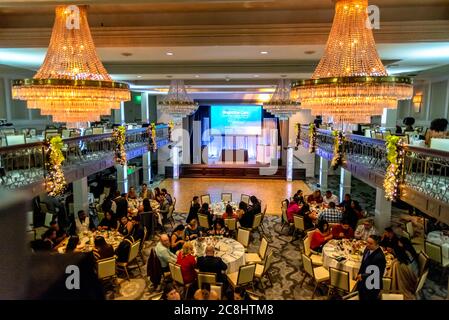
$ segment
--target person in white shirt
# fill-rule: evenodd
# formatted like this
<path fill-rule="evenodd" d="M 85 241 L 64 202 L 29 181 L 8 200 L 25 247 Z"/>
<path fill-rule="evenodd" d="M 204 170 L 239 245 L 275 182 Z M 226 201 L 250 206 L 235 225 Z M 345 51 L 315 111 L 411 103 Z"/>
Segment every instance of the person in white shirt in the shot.
<path fill-rule="evenodd" d="M 329 205 L 330 202 L 335 202 L 333 203 L 338 204 L 339 202 L 339 200 L 337 196 L 332 194 L 332 192 L 328 190 L 327 192 L 326 190 L 325 196 L 323 198 L 323 202 L 327 205 Z"/>
<path fill-rule="evenodd" d="M 367 219 L 361 224 L 357 227 L 354 236 L 357 239 L 366 241 L 369 237 L 371 235 L 375 235 L 376 231 L 374 227 L 373 222 L 371 219 Z"/>
<path fill-rule="evenodd" d="M 76 216 L 75 217 L 76 233 L 79 234 L 84 232 L 88 232 L 91 228 L 92 230 L 92 225 L 90 222 L 89 216 L 86 214 L 84 210 L 80 210 Z"/>

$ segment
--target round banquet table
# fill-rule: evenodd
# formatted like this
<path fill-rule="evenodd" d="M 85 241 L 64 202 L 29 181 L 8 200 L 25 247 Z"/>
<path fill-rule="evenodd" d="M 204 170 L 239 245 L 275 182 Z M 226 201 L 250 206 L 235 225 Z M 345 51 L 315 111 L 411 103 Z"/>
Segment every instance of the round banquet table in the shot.
<path fill-rule="evenodd" d="M 449 232 L 439 231 L 433 231 L 427 234 L 426 240 L 432 243 L 440 245 L 442 248 L 442 254 L 444 258 L 449 258 Z"/>
<path fill-rule="evenodd" d="M 227 202 L 219 201 L 221 202 L 216 202 L 211 204 L 210 207 L 211 209 L 211 213 L 217 217 L 217 218 L 221 218 L 225 212 L 228 202 Z M 229 202 L 229 203 L 233 208 L 234 213 L 237 209 L 237 203 L 233 202 Z"/>
<path fill-rule="evenodd" d="M 322 253 L 323 257 L 323 266 L 327 268 L 331 267 L 348 272 L 350 277 L 355 280 L 356 277 L 360 268 L 363 256 L 363 252 L 366 246 L 366 242 L 362 240 L 349 240 L 345 239 L 343 240 L 331 240 L 324 245 Z M 391 254 L 385 254 L 387 262 L 387 267 L 385 271 L 386 275 L 390 273 L 390 269 L 394 258 Z M 345 258 L 344 260 L 338 261 L 339 256 Z"/>
<path fill-rule="evenodd" d="M 226 273 L 238 272 L 240 266 L 245 265 L 245 249 L 242 244 L 235 240 L 230 238 L 214 237 L 207 237 L 202 239 L 204 241 L 194 240 L 192 241 L 194 250 L 195 257 L 200 257 L 205 255 L 205 250 L 208 245 L 214 245 L 215 249 L 215 256 L 222 258 L 223 262 L 228 266 Z"/>
<path fill-rule="evenodd" d="M 91 231 L 84 233 L 78 235 L 80 240 L 77 248 L 84 252 L 89 252 L 93 250 L 94 244 L 93 242 L 96 236 L 104 236 L 106 243 L 110 244 L 115 250 L 124 238 L 118 231 L 114 230 L 115 231 L 99 231 L 91 232 Z M 64 245 L 58 248 L 59 253 L 66 253 L 66 246 L 68 241 L 68 237 L 65 241 Z"/>

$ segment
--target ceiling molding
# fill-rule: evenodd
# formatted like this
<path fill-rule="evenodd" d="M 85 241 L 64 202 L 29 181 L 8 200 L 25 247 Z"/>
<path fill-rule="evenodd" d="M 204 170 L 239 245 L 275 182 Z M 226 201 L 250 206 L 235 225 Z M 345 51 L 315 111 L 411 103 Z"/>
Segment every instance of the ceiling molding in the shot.
<path fill-rule="evenodd" d="M 91 29 L 96 47 L 113 47 L 182 46 L 267 45 L 298 45 L 326 44 L 331 25 L 330 23 L 302 23 L 298 24 L 229 25 L 225 26 L 214 25 L 139 27 L 92 27 Z M 383 22 L 380 29 L 374 31 L 376 43 L 442 42 L 449 41 L 449 20 L 437 20 L 435 21 L 419 21 Z M 0 28 L 0 48 L 44 48 L 48 46 L 51 33 L 51 28 Z"/>

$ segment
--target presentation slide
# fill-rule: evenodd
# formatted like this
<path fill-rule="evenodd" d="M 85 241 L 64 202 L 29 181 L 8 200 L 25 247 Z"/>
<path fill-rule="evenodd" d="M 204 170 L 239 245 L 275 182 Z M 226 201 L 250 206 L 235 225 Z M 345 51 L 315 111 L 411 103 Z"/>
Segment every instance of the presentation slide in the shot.
<path fill-rule="evenodd" d="M 259 105 L 235 105 L 223 106 L 215 105 L 211 107 L 211 128 L 219 131 L 223 135 L 261 135 L 262 111 L 262 107 Z"/>

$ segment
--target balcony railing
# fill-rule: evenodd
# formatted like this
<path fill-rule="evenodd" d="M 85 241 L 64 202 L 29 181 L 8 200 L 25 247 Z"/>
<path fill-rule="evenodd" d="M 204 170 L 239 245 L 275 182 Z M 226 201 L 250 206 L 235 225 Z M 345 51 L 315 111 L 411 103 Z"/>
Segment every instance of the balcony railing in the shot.
<path fill-rule="evenodd" d="M 449 203 L 449 152 L 408 145 L 404 145 L 404 164 L 401 179 L 401 185 L 422 193 L 431 198 L 442 202 Z M 365 166 L 371 172 L 379 175 L 384 176 L 388 165 L 386 145 L 384 140 L 375 139 L 357 135 L 350 134 L 345 136 L 345 142 L 344 149 L 348 163 Z M 335 138 L 329 130 L 316 129 L 316 153 L 321 156 L 329 160 L 333 158 L 333 147 Z M 301 126 L 300 139 L 299 143 L 308 148 L 309 146 L 309 126 Z"/>
<path fill-rule="evenodd" d="M 3 147 L 0 148 L 0 186 L 11 189 L 20 188 L 43 180 L 46 174 L 45 165 L 45 159 L 47 159 L 47 148 L 44 141 L 32 143 Z M 113 159 L 114 155 L 114 144 L 112 133 L 99 134 L 63 139 L 64 146 L 62 151 L 66 160 L 62 163 L 64 171 L 68 171 L 82 165 L 88 165 L 97 161 L 105 159 Z M 125 148 L 128 154 L 129 159 L 142 154 L 149 142 L 149 137 L 146 128 L 127 130 L 126 135 Z M 168 130 L 168 126 L 164 124 L 156 125 L 156 141 L 159 147 L 169 143 Z M 137 152 L 129 152 L 141 148 Z"/>

